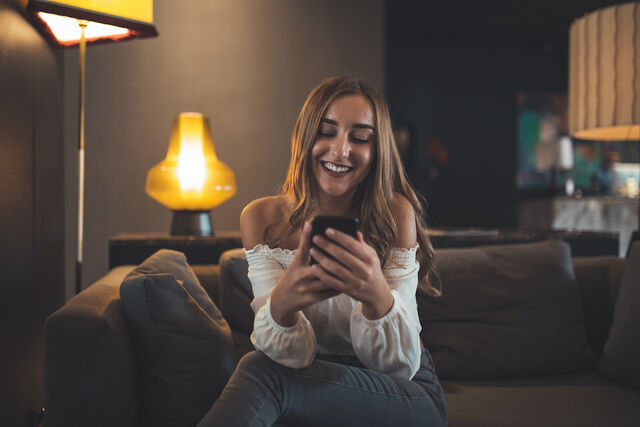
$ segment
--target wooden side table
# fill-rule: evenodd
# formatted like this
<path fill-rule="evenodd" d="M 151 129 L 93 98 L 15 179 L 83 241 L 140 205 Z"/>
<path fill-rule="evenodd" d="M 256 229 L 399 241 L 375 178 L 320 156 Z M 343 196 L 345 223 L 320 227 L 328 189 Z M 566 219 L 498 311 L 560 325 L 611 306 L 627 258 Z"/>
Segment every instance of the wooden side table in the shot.
<path fill-rule="evenodd" d="M 138 265 L 159 249 L 172 249 L 185 253 L 189 263 L 194 265 L 201 264 L 217 264 L 220 256 L 226 250 L 242 247 L 240 232 L 221 232 L 214 236 L 174 236 L 164 233 L 125 233 L 114 236 L 109 239 L 109 269 L 121 265 Z"/>
<path fill-rule="evenodd" d="M 633 231 L 639 228 L 638 216 L 639 202 L 638 198 L 591 196 L 578 198 L 557 196 L 550 198 L 538 198 L 523 200 L 518 207 L 518 226 L 525 229 L 540 230 L 557 230 L 570 229 L 586 231 L 614 232 L 619 233 L 619 247 L 615 254 L 622 256 L 626 254 Z"/>
<path fill-rule="evenodd" d="M 121 265 L 138 265 L 159 249 L 172 249 L 185 253 L 188 261 L 191 265 L 206 264 L 217 264 L 220 256 L 224 251 L 242 247 L 240 231 L 221 233 L 210 237 L 194 236 L 174 236 L 164 233 L 123 233 L 109 238 L 109 268 Z M 568 230 L 529 231 L 525 230 L 496 230 L 472 231 L 460 229 L 431 230 L 431 239 L 436 249 L 530 242 L 552 239 L 565 240 L 571 247 L 573 256 L 618 256 L 618 232 L 603 232 Z"/>

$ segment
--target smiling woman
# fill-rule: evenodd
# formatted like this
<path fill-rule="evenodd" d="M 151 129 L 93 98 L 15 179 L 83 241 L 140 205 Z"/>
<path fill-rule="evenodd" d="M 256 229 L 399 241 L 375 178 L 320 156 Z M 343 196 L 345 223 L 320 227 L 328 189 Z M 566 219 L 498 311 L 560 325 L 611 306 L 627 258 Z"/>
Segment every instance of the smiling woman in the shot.
<path fill-rule="evenodd" d="M 300 113 L 293 132 L 291 162 L 281 195 L 256 199 L 243 210 L 240 222 L 253 290 L 254 330 L 250 338 L 256 349 L 241 359 L 232 378 L 200 425 L 271 425 L 276 422 L 297 425 L 373 426 L 380 425 L 445 425 L 447 418 L 444 397 L 428 351 L 422 346 L 415 294 L 419 281 L 427 291 L 438 293 L 428 278 L 433 269 L 433 251 L 427 235 L 421 205 L 407 180 L 393 138 L 387 106 L 373 87 L 354 77 L 340 76 L 324 80 L 311 92 Z M 355 237 L 328 227 L 324 235 L 314 235 L 312 244 L 310 219 L 317 215 L 359 217 L 361 228 Z M 310 266 L 310 255 L 318 262 Z"/>
<path fill-rule="evenodd" d="M 349 207 L 358 185 L 368 175 L 375 156 L 375 128 L 373 108 L 367 98 L 362 95 L 356 94 L 342 96 L 331 104 L 322 118 L 315 143 L 312 149 L 312 168 L 318 197 L 339 199 L 333 201 Z"/>

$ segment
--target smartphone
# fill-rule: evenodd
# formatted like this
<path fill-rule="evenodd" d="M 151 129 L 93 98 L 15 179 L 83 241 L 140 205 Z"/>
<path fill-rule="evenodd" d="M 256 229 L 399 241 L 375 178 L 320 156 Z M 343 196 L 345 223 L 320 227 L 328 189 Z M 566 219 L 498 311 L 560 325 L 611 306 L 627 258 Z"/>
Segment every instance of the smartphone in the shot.
<path fill-rule="evenodd" d="M 313 218 L 311 223 L 312 227 L 312 234 L 311 238 L 317 234 L 319 234 L 326 238 L 328 238 L 325 234 L 325 230 L 328 228 L 333 228 L 351 236 L 357 239 L 357 231 L 359 223 L 358 219 L 353 217 L 325 216 L 320 215 Z M 317 261 L 311 257 L 310 263 L 314 265 Z M 312 243 L 312 246 L 321 251 L 321 249 Z"/>

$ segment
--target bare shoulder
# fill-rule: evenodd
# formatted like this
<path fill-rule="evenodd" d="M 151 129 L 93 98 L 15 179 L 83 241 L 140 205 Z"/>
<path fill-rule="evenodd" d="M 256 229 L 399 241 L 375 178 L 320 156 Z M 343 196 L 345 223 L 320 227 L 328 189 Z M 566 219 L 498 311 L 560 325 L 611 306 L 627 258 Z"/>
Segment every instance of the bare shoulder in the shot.
<path fill-rule="evenodd" d="M 413 248 L 417 243 L 417 234 L 415 212 L 413 206 L 409 200 L 399 193 L 395 193 L 394 196 L 392 209 L 398 230 L 398 233 L 395 245 L 397 247 L 409 249 Z"/>
<path fill-rule="evenodd" d="M 240 217 L 240 227 L 243 246 L 247 249 L 253 248 L 259 244 L 264 244 L 266 240 L 265 236 L 267 231 L 272 225 L 281 221 L 287 206 L 287 200 L 285 196 L 276 195 L 257 199 L 249 203 L 243 210 Z"/>

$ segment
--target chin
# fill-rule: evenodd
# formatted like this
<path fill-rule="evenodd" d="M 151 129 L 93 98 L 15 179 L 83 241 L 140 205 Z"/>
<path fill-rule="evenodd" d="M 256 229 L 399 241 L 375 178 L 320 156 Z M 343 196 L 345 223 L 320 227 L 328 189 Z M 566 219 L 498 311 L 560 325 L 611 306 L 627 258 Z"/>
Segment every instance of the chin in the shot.
<path fill-rule="evenodd" d="M 321 175 L 315 177 L 316 184 L 319 191 L 329 196 L 335 196 L 333 197 L 343 196 L 349 193 L 354 191 L 355 187 L 352 182 L 352 177 L 344 177 L 338 180 L 337 179 L 325 176 Z M 344 182 L 337 182 L 342 181 Z"/>
<path fill-rule="evenodd" d="M 333 197 L 341 197 L 355 194 L 355 188 L 343 188 L 329 187 L 320 185 L 319 188 L 320 192 L 328 196 Z"/>

